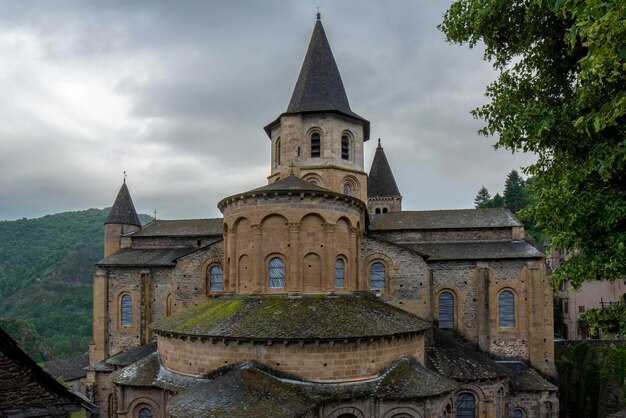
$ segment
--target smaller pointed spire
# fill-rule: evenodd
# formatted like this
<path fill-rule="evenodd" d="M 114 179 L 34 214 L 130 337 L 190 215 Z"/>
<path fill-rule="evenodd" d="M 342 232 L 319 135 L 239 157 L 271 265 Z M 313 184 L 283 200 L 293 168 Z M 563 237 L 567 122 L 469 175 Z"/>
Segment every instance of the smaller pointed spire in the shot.
<path fill-rule="evenodd" d="M 141 225 L 126 183 L 126 174 L 124 171 L 124 180 L 109 214 L 104 224 L 114 224 L 133 225 L 141 227 Z"/>
<path fill-rule="evenodd" d="M 391 169 L 383 149 L 380 138 L 379 137 L 375 155 L 370 170 L 368 178 L 368 197 L 396 197 L 401 196 Z"/>

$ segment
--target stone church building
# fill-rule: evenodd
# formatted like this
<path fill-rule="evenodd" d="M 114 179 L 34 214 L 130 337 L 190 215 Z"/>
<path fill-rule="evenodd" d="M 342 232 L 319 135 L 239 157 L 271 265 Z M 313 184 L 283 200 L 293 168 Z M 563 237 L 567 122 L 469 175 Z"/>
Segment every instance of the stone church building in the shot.
<path fill-rule="evenodd" d="M 370 122 L 352 111 L 319 15 L 288 109 L 265 127 L 271 149 L 271 170 L 265 186 L 228 196 L 218 203 L 223 219 L 158 220 L 141 227 L 127 185 L 123 183 L 104 227 L 105 251 L 94 278 L 94 318 L 87 393 L 100 408 L 100 417 L 137 418 L 194 417 L 467 418 L 546 418 L 558 416 L 557 388 L 546 379 L 554 375 L 552 297 L 541 254 L 525 240 L 524 226 L 506 209 L 403 211 L 401 196 L 380 140 L 368 175 L 364 166 L 364 142 L 370 139 Z"/>

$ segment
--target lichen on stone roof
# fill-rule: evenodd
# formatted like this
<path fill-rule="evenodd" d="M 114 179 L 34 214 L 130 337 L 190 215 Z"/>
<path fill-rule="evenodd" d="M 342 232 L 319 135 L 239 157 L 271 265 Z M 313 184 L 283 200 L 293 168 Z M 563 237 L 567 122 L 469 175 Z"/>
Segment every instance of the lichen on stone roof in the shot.
<path fill-rule="evenodd" d="M 510 388 L 513 392 L 536 391 L 558 391 L 557 387 L 545 379 L 534 370 L 526 364 L 520 361 L 498 361 L 498 363 L 506 368 L 509 372 Z"/>
<path fill-rule="evenodd" d="M 156 341 L 145 345 L 124 350 L 110 357 L 105 360 L 107 364 L 115 366 L 127 366 L 157 351 L 157 345 Z"/>
<path fill-rule="evenodd" d="M 154 332 L 207 337 L 258 340 L 326 340 L 380 337 L 420 332 L 430 327 L 429 323 L 405 311 L 390 305 L 371 295 L 360 293 L 340 296 L 320 295 L 293 297 L 285 295 L 243 296 L 225 296 L 216 298 L 171 316 L 160 319 L 151 325 Z"/>
<path fill-rule="evenodd" d="M 434 396 L 453 391 L 457 388 L 457 384 L 453 381 L 424 367 L 413 357 L 404 356 L 399 359 L 383 374 L 379 383 L 376 389 L 376 396 L 386 399 L 413 399 Z"/>
<path fill-rule="evenodd" d="M 223 232 L 223 218 L 208 218 L 206 219 L 163 220 L 156 220 L 148 224 L 140 230 L 132 234 L 133 237 L 187 237 L 210 236 L 221 236 Z"/>
<path fill-rule="evenodd" d="M 508 377 L 508 371 L 503 367 L 487 356 L 482 354 L 476 346 L 472 345 L 461 337 L 433 327 L 433 344 L 427 348 L 426 352 L 427 362 L 427 367 L 440 374 L 458 381 L 476 381 L 483 380 L 500 379 Z"/>
<path fill-rule="evenodd" d="M 544 256 L 534 247 L 525 241 L 503 241 L 501 242 L 442 242 L 434 243 L 430 242 L 411 244 L 403 244 L 402 246 L 427 255 L 429 261 L 472 260 L 526 258 L 540 258 Z"/>

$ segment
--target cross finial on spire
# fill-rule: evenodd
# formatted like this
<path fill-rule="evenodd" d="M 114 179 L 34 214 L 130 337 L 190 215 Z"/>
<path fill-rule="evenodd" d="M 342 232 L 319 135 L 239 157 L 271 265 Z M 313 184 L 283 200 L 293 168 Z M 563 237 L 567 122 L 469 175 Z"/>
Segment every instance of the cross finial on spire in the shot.
<path fill-rule="evenodd" d="M 317 9 L 317 13 L 316 16 L 317 20 L 321 20 L 320 8 L 318 5 Z"/>
<path fill-rule="evenodd" d="M 154 220 L 158 219 L 157 218 L 157 212 L 155 208 L 154 213 Z"/>
<path fill-rule="evenodd" d="M 124 185 L 126 180 L 127 175 L 126 171 L 123 171 L 123 179 Z"/>

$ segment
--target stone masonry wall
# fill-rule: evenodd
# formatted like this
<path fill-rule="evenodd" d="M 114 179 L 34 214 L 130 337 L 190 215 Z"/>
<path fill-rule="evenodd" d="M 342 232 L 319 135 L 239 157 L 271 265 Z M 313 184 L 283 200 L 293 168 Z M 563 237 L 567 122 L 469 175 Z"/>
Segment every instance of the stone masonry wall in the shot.
<path fill-rule="evenodd" d="M 159 356 L 164 366 L 174 372 L 190 375 L 201 375 L 221 366 L 245 360 L 258 360 L 272 367 L 295 374 L 306 379 L 329 381 L 357 379 L 371 377 L 394 360 L 403 355 L 415 356 L 422 364 L 424 360 L 424 334 L 419 334 L 411 337 L 368 341 L 351 341 L 334 343 L 326 342 L 300 344 L 296 343 L 285 344 L 281 343 L 266 344 L 241 341 L 236 342 L 203 340 L 196 338 L 181 338 L 158 335 Z"/>
<path fill-rule="evenodd" d="M 486 228 L 482 229 L 460 229 L 438 230 L 401 230 L 371 231 L 370 235 L 398 243 L 414 243 L 427 242 L 450 241 L 494 241 L 505 240 L 510 241 L 512 238 L 512 232 L 511 228 Z"/>

